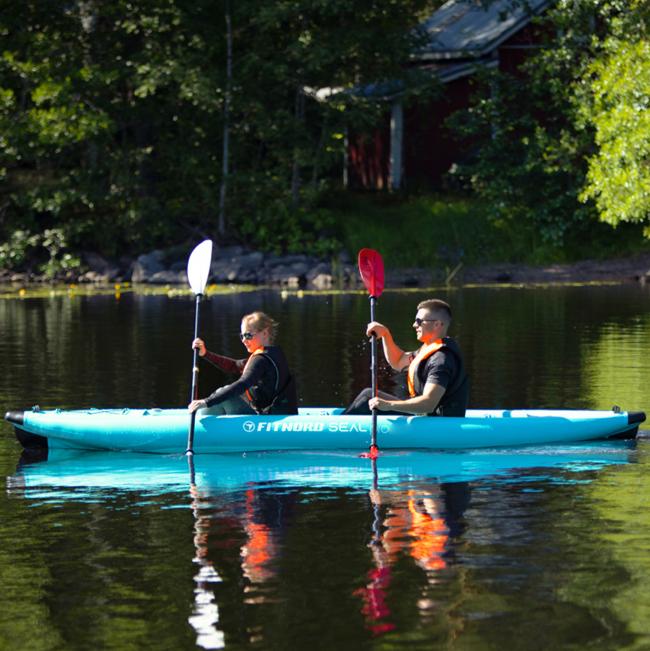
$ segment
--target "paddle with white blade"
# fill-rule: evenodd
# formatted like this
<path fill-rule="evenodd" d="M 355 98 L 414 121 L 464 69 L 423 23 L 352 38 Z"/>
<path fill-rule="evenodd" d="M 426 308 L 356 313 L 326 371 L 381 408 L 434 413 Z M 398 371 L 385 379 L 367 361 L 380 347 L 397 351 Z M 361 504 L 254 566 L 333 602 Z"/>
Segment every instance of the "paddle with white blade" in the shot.
<path fill-rule="evenodd" d="M 375 322 L 375 311 L 376 299 L 383 293 L 384 283 L 384 265 L 381 255 L 373 249 L 364 248 L 359 251 L 358 258 L 358 267 L 363 282 L 369 294 L 370 302 L 370 321 Z M 371 388 L 373 397 L 377 396 L 378 389 L 377 374 L 377 353 L 376 336 L 373 332 L 371 340 Z M 378 455 L 377 438 L 377 409 L 372 409 L 372 423 L 371 444 L 368 456 L 375 459 Z"/>
<path fill-rule="evenodd" d="M 188 260 L 187 274 L 190 287 L 195 296 L 195 310 L 194 339 L 198 338 L 200 304 L 208 279 L 211 265 L 213 244 L 211 240 L 205 240 L 194 248 Z M 196 347 L 193 351 L 193 362 L 191 396 L 191 401 L 198 398 L 198 352 Z M 196 414 L 195 410 L 191 415 L 186 454 L 193 455 L 193 446 Z"/>

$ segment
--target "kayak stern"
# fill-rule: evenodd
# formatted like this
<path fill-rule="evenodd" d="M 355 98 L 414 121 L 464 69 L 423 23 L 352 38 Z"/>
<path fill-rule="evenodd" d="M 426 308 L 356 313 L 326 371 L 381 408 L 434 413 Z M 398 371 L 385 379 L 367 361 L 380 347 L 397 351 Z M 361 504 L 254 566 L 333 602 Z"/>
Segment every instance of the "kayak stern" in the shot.
<path fill-rule="evenodd" d="M 4 418 L 14 426 L 16 438 L 23 448 L 28 449 L 48 449 L 48 439 L 46 437 L 26 431 L 23 427 L 25 418 L 25 411 L 7 411 Z"/>

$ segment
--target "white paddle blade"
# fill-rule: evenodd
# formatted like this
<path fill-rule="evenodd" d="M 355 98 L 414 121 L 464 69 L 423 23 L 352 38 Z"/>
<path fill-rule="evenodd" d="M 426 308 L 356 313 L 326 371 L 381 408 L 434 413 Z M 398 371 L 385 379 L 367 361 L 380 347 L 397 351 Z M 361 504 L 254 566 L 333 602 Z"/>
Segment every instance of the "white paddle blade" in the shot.
<path fill-rule="evenodd" d="M 205 240 L 194 248 L 188 260 L 187 273 L 189 284 L 194 294 L 203 294 L 210 273 L 213 245 L 212 240 Z"/>

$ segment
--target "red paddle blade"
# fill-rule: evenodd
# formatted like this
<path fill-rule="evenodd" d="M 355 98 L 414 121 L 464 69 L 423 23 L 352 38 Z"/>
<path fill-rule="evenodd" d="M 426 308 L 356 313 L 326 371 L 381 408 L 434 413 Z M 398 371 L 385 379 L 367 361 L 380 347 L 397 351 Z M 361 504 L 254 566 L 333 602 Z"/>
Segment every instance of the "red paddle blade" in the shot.
<path fill-rule="evenodd" d="M 365 248 L 359 251 L 358 258 L 358 264 L 359 270 L 362 280 L 370 295 L 376 298 L 380 296 L 384 288 L 384 267 L 381 255 L 376 250 Z"/>

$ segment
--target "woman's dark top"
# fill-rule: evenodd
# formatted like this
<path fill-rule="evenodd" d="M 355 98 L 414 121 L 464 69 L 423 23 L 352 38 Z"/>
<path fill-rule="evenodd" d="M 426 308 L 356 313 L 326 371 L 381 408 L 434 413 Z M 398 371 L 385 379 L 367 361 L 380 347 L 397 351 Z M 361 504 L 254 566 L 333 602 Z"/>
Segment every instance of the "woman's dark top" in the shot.
<path fill-rule="evenodd" d="M 253 409 L 260 414 L 298 414 L 296 385 L 283 352 L 278 346 L 267 346 L 245 359 L 234 359 L 206 351 L 205 359 L 227 373 L 241 373 L 241 377 L 234 382 L 219 388 L 204 400 L 209 408 L 235 396 L 246 395 Z"/>

